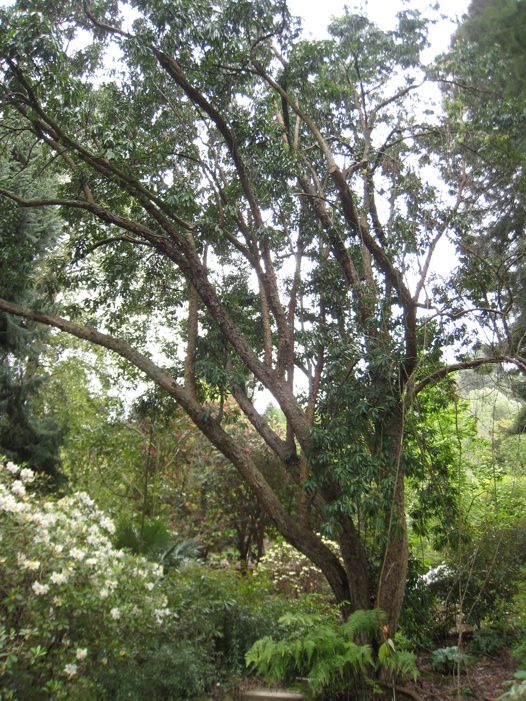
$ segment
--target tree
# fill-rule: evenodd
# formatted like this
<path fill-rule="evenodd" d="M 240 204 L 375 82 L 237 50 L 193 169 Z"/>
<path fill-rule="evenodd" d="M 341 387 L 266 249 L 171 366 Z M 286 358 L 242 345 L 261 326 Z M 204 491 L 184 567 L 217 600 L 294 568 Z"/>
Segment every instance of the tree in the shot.
<path fill-rule="evenodd" d="M 45 472 L 58 481 L 63 477 L 59 470 L 59 450 L 64 434 L 63 427 L 44 412 L 38 410 L 38 399 L 45 376 L 40 365 L 40 357 L 48 331 L 43 327 L 0 311 L 0 453 L 17 462 L 26 463 L 33 470 Z M 4 197 L 0 202 L 0 218 L 2 225 L 0 232 L 0 294 L 7 300 L 41 308 L 48 307 L 53 298 L 53 289 L 41 269 L 46 255 L 53 247 L 60 233 L 61 222 L 56 213 L 49 208 L 34 210 L 22 210 Z M 21 196 L 30 197 L 39 196 L 40 188 L 49 190 L 50 182 L 34 185 L 38 160 L 22 137 L 11 149 L 7 148 L 0 159 L 1 179 L 10 183 L 10 187 Z"/>
<path fill-rule="evenodd" d="M 437 120 L 418 118 L 418 89 L 425 78 L 419 52 L 426 46 L 426 22 L 416 11 L 401 12 L 396 30 L 383 33 L 365 18 L 348 13 L 331 23 L 329 41 L 304 41 L 283 0 L 199 2 L 131 2 L 137 17 L 131 30 L 123 26 L 120 3 L 108 0 L 80 3 L 23 0 L 0 15 L 2 143 L 11 144 L 23 129 L 49 154 L 48 168 L 59 173 L 59 194 L 28 199 L 1 183 L 0 195 L 24 208 L 59 207 L 68 231 L 57 276 L 76 296 L 60 317 L 0 300 L 3 311 L 47 324 L 111 350 L 135 365 L 179 404 L 209 441 L 234 465 L 284 537 L 321 568 L 344 612 L 375 607 L 385 609 L 392 636 L 403 602 L 408 556 L 404 493 L 405 475 L 415 469 L 412 452 L 404 453 L 404 424 L 420 394 L 457 369 L 493 362 L 525 363 L 510 352 L 446 366 L 440 349 L 465 331 L 448 325 L 453 315 L 427 285 L 433 253 L 463 202 L 464 180 L 461 173 L 451 194 L 429 183 L 429 167 L 446 163 L 435 154 L 448 135 Z M 300 514 L 292 516 L 262 474 L 239 435 L 231 435 L 223 423 L 226 398 L 231 397 L 278 460 L 282 483 L 295 486 Z M 282 438 L 252 403 L 254 389 L 263 385 L 286 417 L 286 435 Z M 147 344 L 155 339 L 166 355 L 164 366 L 153 361 Z M 338 541 L 341 558 L 333 554 L 317 532 L 319 527 Z M 105 70 L 104 56 L 119 51 L 117 75 Z M 74 40 L 80 30 L 92 40 L 76 51 Z"/>
<path fill-rule="evenodd" d="M 523 260 L 525 223 L 524 212 L 524 149 L 526 134 L 524 127 L 524 109 L 526 102 L 523 77 L 524 65 L 524 5 L 516 0 L 473 0 L 466 16 L 455 35 L 452 49 L 442 59 L 439 77 L 442 81 L 449 128 L 454 139 L 457 167 L 464 172 L 466 202 L 455 224 L 456 242 L 462 263 L 455 285 L 485 317 L 487 345 L 514 353 L 524 353 L 526 298 Z"/>

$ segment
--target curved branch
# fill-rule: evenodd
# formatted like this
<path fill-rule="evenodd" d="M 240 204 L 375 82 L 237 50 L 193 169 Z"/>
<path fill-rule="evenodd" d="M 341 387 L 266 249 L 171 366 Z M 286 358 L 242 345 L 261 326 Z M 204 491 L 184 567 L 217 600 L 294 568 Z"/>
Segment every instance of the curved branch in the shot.
<path fill-rule="evenodd" d="M 423 380 L 416 384 L 412 390 L 406 394 L 404 401 L 404 405 L 407 410 L 419 392 L 429 385 L 433 385 L 448 375 L 462 370 L 473 369 L 490 364 L 500 364 L 507 363 L 512 364 L 519 368 L 522 372 L 526 373 L 526 363 L 521 359 L 511 356 L 502 355 L 488 358 L 479 358 L 469 361 L 454 364 L 443 367 L 428 376 Z"/>

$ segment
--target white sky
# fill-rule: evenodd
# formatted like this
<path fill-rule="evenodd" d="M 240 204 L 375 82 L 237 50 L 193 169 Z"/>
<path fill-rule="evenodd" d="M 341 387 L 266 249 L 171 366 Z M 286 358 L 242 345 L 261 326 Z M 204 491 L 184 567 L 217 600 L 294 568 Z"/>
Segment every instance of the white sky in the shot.
<path fill-rule="evenodd" d="M 469 0 L 442 0 L 436 3 L 431 3 L 427 0 L 371 0 L 360 3 L 359 0 L 355 2 L 339 0 L 287 0 L 292 13 L 303 18 L 305 30 L 317 38 L 323 38 L 327 35 L 325 30 L 332 16 L 339 16 L 343 14 L 343 9 L 346 4 L 352 12 L 355 7 L 358 13 L 362 11 L 383 30 L 388 30 L 394 28 L 396 24 L 396 14 L 403 10 L 419 10 L 426 16 L 437 19 L 437 24 L 430 29 L 430 38 L 433 54 L 439 53 L 447 49 L 451 35 L 455 29 L 456 21 L 461 19 L 469 4 Z M 432 10 L 432 6 L 438 6 L 438 11 Z"/>

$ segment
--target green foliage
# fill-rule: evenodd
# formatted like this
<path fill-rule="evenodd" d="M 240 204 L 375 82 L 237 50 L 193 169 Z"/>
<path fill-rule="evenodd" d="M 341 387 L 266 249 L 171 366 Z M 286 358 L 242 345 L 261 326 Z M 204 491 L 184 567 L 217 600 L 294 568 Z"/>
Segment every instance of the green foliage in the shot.
<path fill-rule="evenodd" d="M 526 671 L 520 670 L 514 674 L 515 681 L 509 683 L 510 688 L 505 693 L 498 697 L 497 701 L 524 701 L 526 698 Z"/>
<path fill-rule="evenodd" d="M 307 558 L 286 542 L 281 541 L 271 545 L 259 562 L 256 570 L 255 577 L 263 574 L 272 582 L 277 591 L 286 596 L 296 598 L 302 594 L 321 594 L 325 600 L 332 601 L 333 597 L 321 570 L 313 565 Z M 335 552 L 339 551 L 335 543 L 324 539 L 325 543 Z"/>
<path fill-rule="evenodd" d="M 121 521 L 117 527 L 115 537 L 115 547 L 120 548 L 125 548 L 138 555 L 144 555 L 148 560 L 160 562 L 165 569 L 171 567 L 178 568 L 192 559 L 199 558 L 198 542 L 196 538 L 183 541 L 173 542 L 173 538 L 165 523 L 160 520 L 151 522 L 143 522 L 138 526 L 129 522 Z"/>
<path fill-rule="evenodd" d="M 483 655 L 494 657 L 498 656 L 502 651 L 505 645 L 509 644 L 512 638 L 509 629 L 509 621 L 501 622 L 496 624 L 484 626 L 479 628 L 473 632 L 470 648 L 474 651 Z"/>
<path fill-rule="evenodd" d="M 232 570 L 210 571 L 195 563 L 163 574 L 163 566 L 113 548 L 110 541 L 114 529 L 112 521 L 96 507 L 86 493 L 54 500 L 33 490 L 39 483 L 33 472 L 8 463 L 0 469 L 0 607 L 3 623 L 0 633 L 0 668 L 5 698 L 57 699 L 140 699 L 194 698 L 218 683 L 229 685 L 244 668 L 244 655 L 259 636 L 274 631 L 277 619 L 287 610 L 312 610 L 312 603 L 301 598 L 293 605 L 272 595 L 264 579 L 241 578 Z"/>
<path fill-rule="evenodd" d="M 0 548 L 1 591 L 0 604 L 5 627 L 1 654 L 5 660 L 4 689 L 21 698 L 43 699 L 82 698 L 99 693 L 106 677 L 110 677 L 125 659 L 133 658 L 138 648 L 148 649 L 150 637 L 170 626 L 173 615 L 160 588 L 161 568 L 113 549 L 109 538 L 114 530 L 112 521 L 96 508 L 86 493 L 58 500 L 42 499 L 31 487 L 39 482 L 31 470 L 8 463 L 0 467 L 0 506 L 2 513 Z M 17 657 L 16 665 L 12 665 L 13 655 Z"/>
<path fill-rule="evenodd" d="M 88 483 L 137 531 L 126 536 L 139 550 L 146 548 L 148 527 L 163 520 L 178 539 L 197 537 L 204 556 L 234 545 L 243 563 L 261 555 L 269 514 L 282 534 L 316 562 L 342 604 L 354 596 L 363 609 L 376 599 L 388 610 L 388 628 L 393 635 L 402 602 L 409 548 L 405 504 L 409 504 L 415 536 L 424 539 L 436 530 L 435 546 L 462 544 L 470 532 L 459 525 L 464 504 L 472 496 L 462 443 L 472 427 L 447 431 L 455 399 L 442 351 L 465 334 L 458 318 L 479 319 L 488 328 L 512 329 L 517 313 L 521 252 L 509 262 L 506 245 L 521 231 L 520 207 L 501 208 L 507 216 L 490 222 L 498 236 L 478 236 L 486 214 L 465 212 L 463 151 L 473 145 L 494 156 L 481 128 L 492 123 L 491 107 L 483 105 L 472 140 L 462 141 L 466 110 L 450 95 L 453 129 L 429 109 L 424 117 L 417 88 L 434 73 L 421 62 L 429 22 L 416 11 L 404 9 L 389 32 L 349 9 L 331 22 L 327 41 L 304 40 L 284 0 L 130 1 L 135 19 L 125 32 L 120 16 L 130 8 L 117 0 L 96 0 L 91 4 L 22 0 L 0 11 L 0 149 L 7 154 L 23 135 L 40 159 L 36 178 L 53 176 L 64 224 L 59 250 L 48 262 L 54 279 L 63 289 L 61 313 L 82 326 L 37 317 L 111 349 L 145 372 L 171 399 L 150 392 L 127 414 L 117 400 L 101 425 L 95 421 L 101 398 L 88 396 L 89 419 L 68 446 L 68 469 L 75 484 Z M 431 256 L 450 230 L 458 237 L 463 267 L 451 284 L 431 282 Z M 261 385 L 271 392 L 286 417 L 285 427 L 267 423 L 252 401 Z M 2 189 L 2 201 L 41 209 L 26 191 L 22 201 L 8 183 Z M 512 154 L 517 173 L 523 156 L 504 139 L 500 165 Z M 343 563 L 318 536 L 320 532 L 340 541 Z M 494 349 L 501 359 L 519 350 L 511 337 Z M 468 48 L 467 77 L 480 58 Z M 499 100 L 495 116 L 502 127 L 507 107 Z M 113 492 L 126 501 L 126 507 L 114 506 Z M 72 48 L 81 34 L 85 48 Z M 115 68 L 105 59 L 117 55 Z"/>
<path fill-rule="evenodd" d="M 392 675 L 409 673 L 416 677 L 417 673 L 414 654 L 397 651 L 392 640 L 385 638 L 378 650 L 378 658 L 374 660 L 370 645 L 359 641 L 377 637 L 382 629 L 384 619 L 381 613 L 375 610 L 365 611 L 359 610 L 351 614 L 345 622 L 338 624 L 313 615 L 286 615 L 279 622 L 282 632 L 278 641 L 269 636 L 258 640 L 246 655 L 246 664 L 270 681 L 283 681 L 290 683 L 300 678 L 307 680 L 313 692 L 335 692 L 345 689 L 361 680 L 372 681 L 371 672 L 377 666 Z"/>
<path fill-rule="evenodd" d="M 449 646 L 432 651 L 431 656 L 432 665 L 443 673 L 450 674 L 456 673 L 461 666 L 466 666 L 470 664 L 471 660 L 468 654 L 463 651 L 459 646 Z"/>
<path fill-rule="evenodd" d="M 409 558 L 407 585 L 399 624 L 401 633 L 406 641 L 410 641 L 411 650 L 417 647 L 430 649 L 435 644 L 437 639 L 441 640 L 448 634 L 450 626 L 442 618 L 438 613 L 438 603 L 437 596 L 424 577 L 427 569 L 420 558 L 413 556 Z"/>
<path fill-rule="evenodd" d="M 0 311 L 0 451 L 10 459 L 27 465 L 32 469 L 52 475 L 55 481 L 61 481 L 59 450 L 64 438 L 64 427 L 55 421 L 48 411 L 44 411 L 39 399 L 44 391 L 46 375 L 42 370 L 40 361 L 43 348 L 49 333 L 34 324 L 22 322 Z M 51 309 L 57 289 L 47 270 L 46 258 L 56 244 L 61 232 L 62 221 L 51 208 L 43 208 L 38 217 L 34 211 L 21 211 L 10 201 L 0 198 L 0 218 L 2 225 L 0 232 L 0 296 L 18 304 L 35 304 L 44 309 Z M 38 197 L 52 193 L 55 184 L 51 178 L 36 184 L 35 179 L 41 164 L 38 153 L 34 153 L 25 139 L 21 138 L 11 152 L 0 151 L 0 187 L 9 186 L 21 196 Z"/>

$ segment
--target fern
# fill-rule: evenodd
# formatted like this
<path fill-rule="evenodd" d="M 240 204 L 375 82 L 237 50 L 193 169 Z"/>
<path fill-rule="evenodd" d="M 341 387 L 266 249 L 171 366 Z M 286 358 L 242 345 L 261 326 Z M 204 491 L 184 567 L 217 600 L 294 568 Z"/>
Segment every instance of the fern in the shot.
<path fill-rule="evenodd" d="M 392 675 L 410 673 L 415 677 L 417 672 L 414 655 L 396 650 L 392 640 L 385 641 L 379 648 L 378 660 L 375 664 L 370 646 L 361 642 L 366 638 L 379 637 L 385 618 L 381 611 L 356 611 L 341 625 L 321 623 L 321 617 L 305 614 L 284 616 L 279 622 L 284 636 L 277 641 L 268 636 L 257 641 L 246 655 L 246 665 L 270 681 L 290 682 L 299 677 L 308 679 L 312 692 L 342 690 L 359 681 L 372 681 L 367 677 L 377 666 L 387 669 Z"/>
<path fill-rule="evenodd" d="M 356 636 L 364 636 L 369 638 L 376 635 L 385 622 L 386 617 L 384 613 L 377 609 L 372 610 L 358 610 L 352 613 L 345 622 L 341 626 L 342 631 L 348 640 L 355 640 Z"/>

